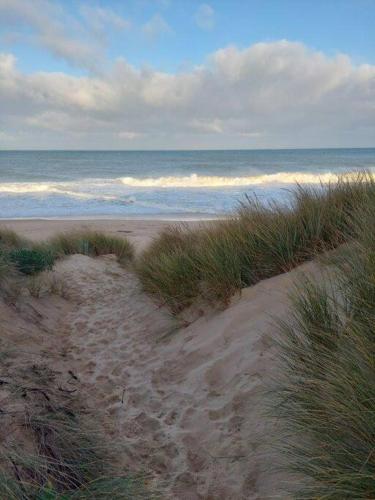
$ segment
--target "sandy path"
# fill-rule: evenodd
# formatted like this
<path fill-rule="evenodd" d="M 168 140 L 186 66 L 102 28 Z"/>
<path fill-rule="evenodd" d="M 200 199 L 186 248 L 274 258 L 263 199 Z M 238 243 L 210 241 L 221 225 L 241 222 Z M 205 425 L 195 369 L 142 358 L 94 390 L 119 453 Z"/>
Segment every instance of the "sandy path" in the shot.
<path fill-rule="evenodd" d="M 176 330 L 176 321 L 141 292 L 138 280 L 131 272 L 120 267 L 111 256 L 98 259 L 77 255 L 58 263 L 56 271 L 62 275 L 77 306 L 66 318 L 65 326 L 79 377 L 85 386 L 94 406 L 104 412 L 108 428 L 122 447 L 124 467 L 151 471 L 166 488 L 165 498 L 193 500 L 198 499 L 227 500 L 283 498 L 281 478 L 271 470 L 275 463 L 265 445 L 272 435 L 272 429 L 263 415 L 264 392 L 274 365 L 274 330 L 270 314 L 281 317 L 287 312 L 287 295 L 296 271 L 263 282 L 246 290 L 227 310 L 199 319 L 186 328 Z"/>

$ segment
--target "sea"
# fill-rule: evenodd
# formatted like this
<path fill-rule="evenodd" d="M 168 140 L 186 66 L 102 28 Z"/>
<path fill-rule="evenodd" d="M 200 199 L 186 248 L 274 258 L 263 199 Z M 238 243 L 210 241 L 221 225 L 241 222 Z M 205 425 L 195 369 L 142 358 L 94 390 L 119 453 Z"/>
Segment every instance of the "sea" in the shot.
<path fill-rule="evenodd" d="M 355 170 L 375 171 L 375 148 L 357 149 L 318 149 L 175 151 L 0 151 L 0 218 L 128 218 L 191 219 L 220 217 L 234 210 L 246 196 L 255 197 L 262 203 L 289 201 L 294 184 L 317 186 L 336 179 L 338 175 Z"/>

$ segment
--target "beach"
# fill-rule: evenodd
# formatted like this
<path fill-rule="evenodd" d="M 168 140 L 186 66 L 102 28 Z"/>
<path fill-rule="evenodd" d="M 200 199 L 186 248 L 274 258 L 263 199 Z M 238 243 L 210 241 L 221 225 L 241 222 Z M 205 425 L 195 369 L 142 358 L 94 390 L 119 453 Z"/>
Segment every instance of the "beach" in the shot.
<path fill-rule="evenodd" d="M 164 229 L 172 224 L 183 225 L 193 227 L 199 225 L 201 221 L 193 221 L 183 220 L 179 221 L 150 219 L 146 220 L 138 219 L 130 219 L 108 218 L 106 219 L 36 219 L 0 220 L 0 227 L 12 229 L 22 236 L 36 242 L 46 240 L 62 232 L 75 231 L 86 229 L 103 232 L 110 235 L 127 238 L 139 250 L 143 249 Z"/>
<path fill-rule="evenodd" d="M 375 1 L 210 1 L 134 0 L 122 1 L 0 0 L 0 500 L 375 500 Z"/>
<path fill-rule="evenodd" d="M 75 489 L 97 499 L 97 480 L 105 499 L 108 486 L 102 483 L 101 470 L 123 481 L 118 498 L 124 499 L 131 480 L 131 498 L 160 498 L 171 500 L 257 500 L 294 497 L 307 486 L 325 489 L 324 472 L 339 448 L 352 457 L 352 439 L 362 440 L 358 463 L 368 456 L 372 442 L 365 437 L 374 419 L 363 419 L 368 400 L 341 399 L 349 384 L 353 393 L 372 391 L 372 336 L 365 337 L 372 320 L 372 305 L 362 320 L 363 301 L 354 294 L 369 287 L 367 276 L 374 259 L 366 257 L 373 245 L 372 239 L 374 184 L 372 175 L 359 172 L 322 189 L 295 188 L 296 201 L 292 209 L 274 205 L 272 209 L 251 205 L 226 220 L 53 219 L 3 220 L 0 224 L 1 274 L 0 310 L 2 321 L 0 372 L 3 425 L 0 440 L 9 454 L 21 447 L 28 449 L 25 461 L 18 458 L 17 476 L 13 479 L 12 461 L 0 458 L 0 464 L 13 489 L 29 480 L 31 462 L 37 473 L 32 489 L 48 488 L 51 481 L 72 489 L 65 468 L 75 477 L 84 461 L 87 473 Z M 328 458 L 317 472 L 319 481 L 310 482 L 317 469 L 307 469 L 328 441 Z M 363 228 L 356 238 L 361 252 L 352 253 L 353 221 L 359 215 Z M 350 430 L 354 435 L 347 445 L 341 425 L 349 419 L 359 423 Z M 363 481 L 355 478 L 352 486 L 362 499 Z M 341 310 L 343 292 L 352 302 L 346 313 Z M 347 467 L 345 461 L 337 473 L 337 490 Z M 349 268 L 352 277 L 349 289 L 346 275 Z M 311 405 L 324 410 L 311 413 Z M 348 333 L 349 321 L 357 323 Z M 310 442 L 308 431 L 317 444 Z M 107 452 L 98 456 L 98 448 Z M 366 466 L 371 471 L 372 458 Z M 328 391 L 331 398 L 321 397 Z"/>

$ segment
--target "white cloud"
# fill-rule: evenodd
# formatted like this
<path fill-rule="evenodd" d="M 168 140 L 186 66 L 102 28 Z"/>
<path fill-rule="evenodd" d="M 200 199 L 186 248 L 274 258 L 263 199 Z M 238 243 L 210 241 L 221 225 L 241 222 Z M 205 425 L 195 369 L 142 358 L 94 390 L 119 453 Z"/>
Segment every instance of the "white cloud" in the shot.
<path fill-rule="evenodd" d="M 215 12 L 213 8 L 208 4 L 203 3 L 199 6 L 195 15 L 195 19 L 196 23 L 201 29 L 206 30 L 213 30 L 215 23 Z"/>
<path fill-rule="evenodd" d="M 29 42 L 42 46 L 55 56 L 77 66 L 91 69 L 96 68 L 103 55 L 103 48 L 100 41 L 92 39 L 84 26 L 78 23 L 75 19 L 68 16 L 59 4 L 46 0 L 0 0 L 0 25 L 2 24 L 8 29 L 10 24 L 17 28 L 23 23 L 33 30 Z"/>
<path fill-rule="evenodd" d="M 0 130 L 0 145 L 4 145 L 6 147 L 10 147 L 15 144 L 16 144 L 17 138 L 14 136 Z"/>
<path fill-rule="evenodd" d="M 142 26 L 142 31 L 147 38 L 151 40 L 156 40 L 159 36 L 173 33 L 172 29 L 163 17 L 159 14 L 155 14 L 149 21 Z"/>
<path fill-rule="evenodd" d="M 141 136 L 142 136 L 142 134 L 137 132 L 131 131 L 122 131 L 118 133 L 118 136 L 122 139 L 129 140 L 133 140 Z"/>
<path fill-rule="evenodd" d="M 222 120 L 216 119 L 209 120 L 199 119 L 193 119 L 189 124 L 190 127 L 195 130 L 206 133 L 208 132 L 219 133 L 223 133 L 223 124 Z"/>
<path fill-rule="evenodd" d="M 120 59 L 105 75 L 79 77 L 66 74 L 41 72 L 25 74 L 18 70 L 15 58 L 10 54 L 0 54 L 0 130 L 16 138 L 18 147 L 50 147 L 114 148 L 122 146 L 126 139 L 136 148 L 243 147 L 281 147 L 358 146 L 373 145 L 375 134 L 375 65 L 356 65 L 345 55 L 330 57 L 307 48 L 303 44 L 280 41 L 271 43 L 260 43 L 241 50 L 235 47 L 222 48 L 211 55 L 204 64 L 184 73 L 166 73 L 148 69 L 138 70 Z M 6 143 L 0 136 L 0 144 Z"/>
<path fill-rule="evenodd" d="M 107 28 L 113 28 L 117 30 L 124 30 L 129 29 L 131 25 L 130 21 L 117 14 L 112 10 L 108 8 L 95 7 L 88 5 L 82 5 L 81 8 L 81 12 L 83 16 L 86 20 L 89 25 L 93 28 L 95 32 L 101 33 Z"/>

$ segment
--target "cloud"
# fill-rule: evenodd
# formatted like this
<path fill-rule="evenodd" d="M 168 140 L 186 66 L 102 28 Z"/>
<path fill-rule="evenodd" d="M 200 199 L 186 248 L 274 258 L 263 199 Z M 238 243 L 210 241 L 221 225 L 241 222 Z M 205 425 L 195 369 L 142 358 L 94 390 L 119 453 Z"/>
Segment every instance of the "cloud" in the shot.
<path fill-rule="evenodd" d="M 109 63 L 106 56 L 110 41 L 110 35 L 116 32 L 124 33 L 132 28 L 132 35 L 141 42 L 145 37 L 152 43 L 160 37 L 173 33 L 173 29 L 159 12 L 154 15 L 145 23 L 133 26 L 130 20 L 125 18 L 110 8 L 92 4 L 88 2 L 82 3 L 79 8 L 79 15 L 73 16 L 65 4 L 52 0 L 0 0 L 0 29 L 5 28 L 1 39 L 8 45 L 24 42 L 28 45 L 35 45 L 47 51 L 56 58 L 64 61 L 70 65 L 95 73 L 101 72 Z M 158 0 L 157 6 L 165 9 L 170 3 L 166 0 Z"/>
<path fill-rule="evenodd" d="M 15 58 L 10 54 L 0 54 L 0 129 L 16 139 L 17 147 L 80 148 L 120 148 L 126 139 L 136 148 L 245 147 L 282 147 L 361 146 L 372 145 L 375 134 L 375 65 L 356 65 L 345 55 L 329 56 L 309 49 L 302 44 L 285 41 L 269 43 L 258 43 L 247 48 L 227 47 L 212 53 L 203 65 L 182 73 L 167 73 L 149 69 L 138 69 L 119 59 L 107 73 L 81 77 L 60 73 L 36 72 L 27 75 L 18 70 Z M 0 145 L 5 146 L 8 142 L 0 136 Z"/>
<path fill-rule="evenodd" d="M 131 27 L 130 21 L 117 14 L 112 10 L 108 8 L 97 7 L 93 7 L 88 5 L 82 5 L 81 8 L 81 12 L 88 24 L 96 32 L 102 33 L 108 28 L 113 28 L 120 31 L 128 29 Z"/>
<path fill-rule="evenodd" d="M 196 130 L 200 132 L 207 132 L 222 133 L 223 131 L 223 124 L 221 120 L 217 119 L 208 120 L 200 119 L 193 119 L 189 124 L 190 127 L 194 130 Z"/>
<path fill-rule="evenodd" d="M 101 42 L 92 38 L 87 31 L 86 27 L 78 23 L 75 19 L 68 16 L 59 4 L 46 0 L 0 0 L 0 25 L 3 24 L 7 29 L 12 24 L 16 30 L 23 24 L 32 29 L 32 34 L 28 41 L 43 47 L 55 56 L 75 66 L 93 69 L 97 67 L 99 62 L 103 57 L 103 48 Z M 110 13 L 101 12 L 102 21 L 106 15 L 110 17 Z M 112 17 L 111 22 L 115 22 Z"/>
<path fill-rule="evenodd" d="M 142 26 L 142 31 L 145 36 L 150 40 L 154 40 L 162 35 L 174 33 L 172 29 L 163 17 L 159 14 L 155 14 L 149 21 Z"/>
<path fill-rule="evenodd" d="M 204 3 L 199 6 L 195 15 L 195 20 L 198 27 L 204 30 L 208 31 L 213 29 L 215 24 L 215 12 L 213 8 L 208 4 Z"/>
<path fill-rule="evenodd" d="M 129 140 L 133 140 L 141 136 L 142 136 L 142 134 L 138 132 L 128 131 L 122 131 L 118 133 L 118 136 L 122 139 Z"/>

